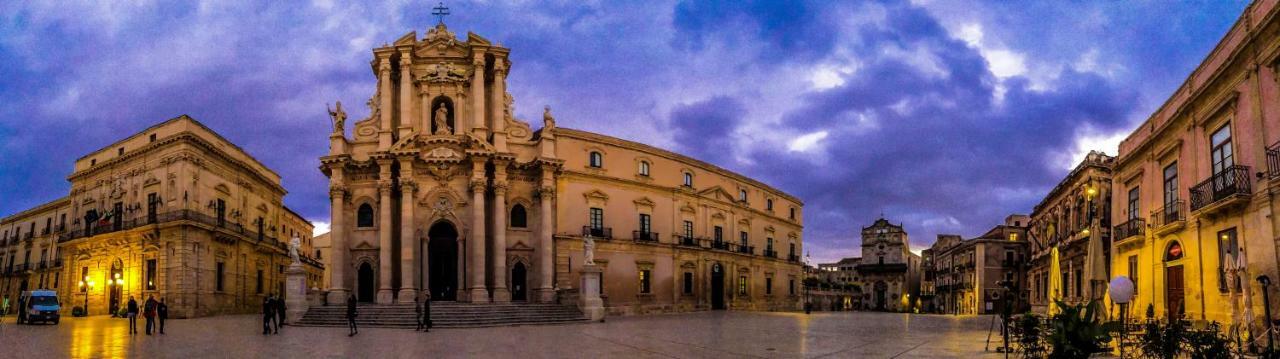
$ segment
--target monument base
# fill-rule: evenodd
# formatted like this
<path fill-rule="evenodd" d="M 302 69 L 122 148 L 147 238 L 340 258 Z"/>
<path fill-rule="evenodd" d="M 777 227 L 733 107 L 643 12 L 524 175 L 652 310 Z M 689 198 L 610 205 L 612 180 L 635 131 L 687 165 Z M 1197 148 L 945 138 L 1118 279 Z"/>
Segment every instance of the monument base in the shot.
<path fill-rule="evenodd" d="M 603 302 L 600 296 L 600 278 L 602 271 L 600 267 L 593 265 L 584 265 L 580 270 L 580 292 L 578 306 L 588 320 L 593 321 L 603 321 L 605 314 L 605 310 L 603 306 Z"/>
<path fill-rule="evenodd" d="M 417 304 L 418 292 L 415 288 L 402 288 L 398 293 L 396 302 L 400 304 Z"/>
<path fill-rule="evenodd" d="M 391 289 L 387 288 L 388 289 L 379 289 L 376 294 L 375 299 L 375 303 L 380 304 L 392 304 L 394 301 L 394 293 Z"/>
<path fill-rule="evenodd" d="M 293 324 L 300 320 L 305 313 L 309 310 L 310 303 L 307 296 L 307 284 L 306 280 L 307 274 L 301 263 L 295 263 L 289 266 L 286 272 L 286 291 L 285 295 L 286 313 L 286 320 L 287 324 Z"/>

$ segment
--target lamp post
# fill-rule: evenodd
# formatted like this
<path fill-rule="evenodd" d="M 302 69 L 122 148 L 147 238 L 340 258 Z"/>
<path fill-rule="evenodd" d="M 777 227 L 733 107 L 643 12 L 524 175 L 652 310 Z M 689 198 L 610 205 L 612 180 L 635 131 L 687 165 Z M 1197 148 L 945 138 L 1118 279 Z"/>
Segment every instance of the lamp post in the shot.
<path fill-rule="evenodd" d="M 1127 324 L 1126 320 L 1127 308 L 1127 304 L 1132 300 L 1133 294 L 1133 282 L 1126 276 L 1117 276 L 1110 282 L 1109 287 L 1110 296 L 1114 303 L 1120 306 L 1120 314 L 1121 332 L 1119 342 L 1120 357 L 1124 358 L 1124 342 L 1127 331 Z"/>
<path fill-rule="evenodd" d="M 79 285 L 85 293 L 84 310 L 84 315 L 88 317 L 88 304 L 89 296 L 93 286 L 93 283 L 87 275 L 79 283 Z"/>
<path fill-rule="evenodd" d="M 1273 328 L 1273 324 L 1270 309 L 1268 287 L 1270 283 L 1270 280 L 1268 276 L 1264 274 L 1257 277 L 1256 279 L 1260 284 L 1262 288 L 1264 299 L 1264 310 L 1266 321 L 1268 345 L 1268 355 L 1274 355 L 1274 333 L 1271 332 Z"/>

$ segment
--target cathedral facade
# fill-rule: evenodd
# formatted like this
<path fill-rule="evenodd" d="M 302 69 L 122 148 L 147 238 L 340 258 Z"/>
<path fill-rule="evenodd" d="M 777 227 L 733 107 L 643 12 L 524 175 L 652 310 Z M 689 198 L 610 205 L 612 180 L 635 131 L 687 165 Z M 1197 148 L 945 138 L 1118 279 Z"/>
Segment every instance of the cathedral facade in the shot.
<path fill-rule="evenodd" d="M 320 169 L 330 180 L 332 223 L 327 252 L 328 303 L 341 303 L 349 296 L 375 303 L 411 303 L 425 291 L 435 300 L 487 303 L 525 302 L 570 303 L 576 296 L 586 243 L 592 243 L 595 264 L 604 270 L 601 285 L 606 308 L 615 314 L 731 308 L 794 311 L 800 304 L 801 201 L 763 183 L 698 160 L 647 145 L 593 133 L 559 127 L 546 107 L 540 130 L 513 116 L 513 99 L 506 89 L 510 50 L 470 32 L 461 40 L 442 23 L 429 30 L 424 39 L 411 32 L 392 44 L 374 49 L 371 67 L 379 86 L 368 103 L 370 116 L 355 122 L 349 138 L 344 127 L 347 117 L 340 104 L 329 112 L 334 122 L 329 154 L 320 158 Z"/>

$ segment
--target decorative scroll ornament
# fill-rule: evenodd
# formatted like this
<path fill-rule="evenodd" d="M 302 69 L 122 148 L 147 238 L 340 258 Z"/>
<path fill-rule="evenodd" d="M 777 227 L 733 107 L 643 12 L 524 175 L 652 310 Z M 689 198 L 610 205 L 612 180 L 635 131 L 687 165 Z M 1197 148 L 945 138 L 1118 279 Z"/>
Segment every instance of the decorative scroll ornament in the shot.
<path fill-rule="evenodd" d="M 447 63 L 442 62 L 428 68 L 425 73 L 420 79 L 433 83 L 438 83 L 455 82 L 459 83 L 467 81 L 467 70 Z"/>

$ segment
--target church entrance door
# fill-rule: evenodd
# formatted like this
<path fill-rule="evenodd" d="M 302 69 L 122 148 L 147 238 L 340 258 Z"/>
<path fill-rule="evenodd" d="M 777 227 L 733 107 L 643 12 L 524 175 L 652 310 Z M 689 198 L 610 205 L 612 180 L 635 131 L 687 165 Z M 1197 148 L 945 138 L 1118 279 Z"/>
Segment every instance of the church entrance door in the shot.
<path fill-rule="evenodd" d="M 886 300 L 887 284 L 884 282 L 877 282 L 874 287 L 875 295 L 874 299 L 875 309 L 882 311 L 886 309 Z"/>
<path fill-rule="evenodd" d="M 443 300 L 452 301 L 456 300 L 458 272 L 458 234 L 456 229 L 450 222 L 438 222 L 429 229 L 428 236 L 428 282 L 432 300 Z"/>
<path fill-rule="evenodd" d="M 527 271 L 523 263 L 516 262 L 511 271 L 511 276 L 512 300 L 519 301 L 527 301 Z"/>
<path fill-rule="evenodd" d="M 358 270 L 357 295 L 358 302 L 372 302 L 374 299 L 374 272 L 369 263 L 366 262 L 361 264 Z"/>
<path fill-rule="evenodd" d="M 718 262 L 712 265 L 711 282 L 711 305 L 713 310 L 721 310 L 725 309 L 724 296 L 724 272 L 723 268 Z"/>

